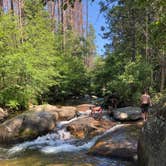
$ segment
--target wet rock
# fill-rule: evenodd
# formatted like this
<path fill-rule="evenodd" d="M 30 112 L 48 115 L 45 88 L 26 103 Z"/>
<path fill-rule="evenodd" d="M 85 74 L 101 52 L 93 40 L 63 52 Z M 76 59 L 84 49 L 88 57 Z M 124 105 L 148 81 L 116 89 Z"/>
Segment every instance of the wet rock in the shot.
<path fill-rule="evenodd" d="M 139 166 L 166 166 L 166 115 L 166 104 L 164 108 L 164 106 L 162 106 L 157 110 L 156 114 L 151 115 L 147 122 L 142 130 L 139 140 L 138 149 L 138 158 Z"/>
<path fill-rule="evenodd" d="M 47 112 L 51 112 L 49 113 L 54 114 L 55 118 L 60 121 L 61 120 L 69 120 L 73 118 L 75 116 L 76 112 L 76 107 L 68 106 L 55 106 L 47 104 L 46 105 L 42 105 L 34 106 L 30 109 L 36 112 L 44 111 Z"/>
<path fill-rule="evenodd" d="M 67 125 L 67 130 L 70 131 L 71 134 L 76 137 L 82 139 L 87 138 L 85 139 L 93 138 L 95 136 L 103 133 L 108 129 L 114 126 L 115 125 L 117 124 L 110 121 L 104 120 L 102 120 L 98 121 L 91 117 L 82 117 L 84 118 L 79 118 L 76 120 Z"/>
<path fill-rule="evenodd" d="M 45 134 L 51 131 L 55 128 L 56 124 L 56 120 L 53 114 L 52 114 L 48 112 L 41 111 L 39 112 L 32 112 L 24 113 L 15 117 L 11 119 L 6 121 L 0 125 L 0 142 L 1 144 L 14 143 L 21 142 L 23 141 L 32 139 L 37 137 L 38 136 Z"/>
<path fill-rule="evenodd" d="M 113 110 L 113 116 L 116 120 L 121 121 L 127 121 L 138 120 L 142 118 L 141 113 L 141 109 L 138 107 L 122 107 L 124 108 L 120 108 Z"/>
<path fill-rule="evenodd" d="M 63 106 L 57 109 L 58 116 L 58 120 L 69 120 L 73 118 L 74 118 L 74 117 L 76 113 L 76 107 L 68 106 Z"/>
<path fill-rule="evenodd" d="M 98 139 L 94 146 L 90 149 L 88 153 L 107 157 L 115 157 L 128 160 L 133 160 L 137 154 L 137 143 L 139 135 L 141 128 L 140 126 L 128 124 L 124 124 L 124 125 L 115 126 L 115 129 L 102 137 Z"/>

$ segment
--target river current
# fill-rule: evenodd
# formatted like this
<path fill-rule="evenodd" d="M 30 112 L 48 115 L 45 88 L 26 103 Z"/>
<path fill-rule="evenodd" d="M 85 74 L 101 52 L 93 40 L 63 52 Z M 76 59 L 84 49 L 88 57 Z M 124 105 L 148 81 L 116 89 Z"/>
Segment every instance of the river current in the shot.
<path fill-rule="evenodd" d="M 34 140 L 21 143 L 15 145 L 11 147 L 0 147 L 0 166 L 134 166 L 133 164 L 127 161 L 124 161 L 117 159 L 104 158 L 100 156 L 93 156 L 87 154 L 88 150 L 94 145 L 96 141 L 99 137 L 103 136 L 103 134 L 95 137 L 87 142 L 82 140 L 76 139 L 71 136 L 69 132 L 66 131 L 65 125 L 76 119 L 71 119 L 73 120 L 60 122 L 57 126 L 57 130 L 53 133 L 50 133 L 44 136 L 38 138 Z M 108 130 L 104 134 L 111 132 L 118 128 L 122 126 L 122 124 L 114 127 Z"/>

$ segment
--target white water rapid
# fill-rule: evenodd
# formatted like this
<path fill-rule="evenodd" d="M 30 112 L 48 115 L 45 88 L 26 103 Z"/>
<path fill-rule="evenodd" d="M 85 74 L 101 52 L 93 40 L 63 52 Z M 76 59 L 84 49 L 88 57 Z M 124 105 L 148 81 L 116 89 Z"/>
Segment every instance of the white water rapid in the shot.
<path fill-rule="evenodd" d="M 69 132 L 67 132 L 64 126 L 65 125 L 79 118 L 82 118 L 80 117 L 76 118 L 75 118 L 69 121 L 63 121 L 58 124 L 58 129 L 56 133 L 48 134 L 44 136 L 38 138 L 32 141 L 28 141 L 20 144 L 18 144 L 9 149 L 8 154 L 11 155 L 17 153 L 21 153 L 19 152 L 25 151 L 29 149 L 33 149 L 38 150 L 43 153 L 49 154 L 54 153 L 52 154 L 63 152 L 75 152 L 83 150 L 87 150 L 92 147 L 95 143 L 97 139 L 98 139 L 104 135 L 115 130 L 124 126 L 123 124 L 117 125 L 112 128 L 108 130 L 103 134 L 95 137 L 88 142 L 78 143 L 79 140 L 75 139 L 72 138 Z"/>

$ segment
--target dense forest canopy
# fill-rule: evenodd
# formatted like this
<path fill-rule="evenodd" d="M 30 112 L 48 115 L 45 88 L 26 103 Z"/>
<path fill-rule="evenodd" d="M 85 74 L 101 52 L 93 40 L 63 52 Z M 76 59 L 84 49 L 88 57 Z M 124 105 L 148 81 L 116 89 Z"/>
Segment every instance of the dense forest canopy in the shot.
<path fill-rule="evenodd" d="M 120 99 L 131 103 L 138 103 L 140 94 L 144 88 L 148 88 L 154 95 L 158 93 L 165 94 L 166 86 L 166 11 L 166 3 L 162 0 L 155 1 L 135 0 L 100 0 L 101 12 L 105 15 L 106 27 L 102 27 L 103 33 L 103 38 L 106 38 L 108 42 L 105 47 L 105 51 L 104 56 L 98 56 L 96 52 L 95 39 L 95 31 L 92 24 L 84 25 L 82 9 L 83 5 L 83 1 L 64 1 L 20 0 L 16 1 L 10 0 L 9 6 L 6 11 L 5 0 L 0 0 L 0 85 L 0 106 L 15 109 L 23 109 L 27 108 L 29 103 L 36 104 L 46 102 L 52 103 L 69 98 L 72 96 L 82 96 L 85 94 L 93 94 L 102 96 L 116 92 L 120 97 Z"/>

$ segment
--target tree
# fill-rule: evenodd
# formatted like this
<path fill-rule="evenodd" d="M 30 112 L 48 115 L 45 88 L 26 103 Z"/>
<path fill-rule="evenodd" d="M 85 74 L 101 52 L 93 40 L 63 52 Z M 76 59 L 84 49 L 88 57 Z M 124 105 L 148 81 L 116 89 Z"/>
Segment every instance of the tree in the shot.
<path fill-rule="evenodd" d="M 85 65 L 86 63 L 87 67 L 92 68 L 93 66 L 93 64 L 94 58 L 96 54 L 96 50 L 95 39 L 96 39 L 95 32 L 94 28 L 92 24 L 90 24 L 88 30 L 86 38 L 87 55 L 85 57 Z"/>
<path fill-rule="evenodd" d="M 0 104 L 3 105 L 14 108 L 23 108 L 27 107 L 29 101 L 38 97 L 51 86 L 54 82 L 53 76 L 55 76 L 56 72 L 54 69 L 54 63 L 56 63 L 54 47 L 54 35 L 52 32 L 50 19 L 48 18 L 48 14 L 44 10 L 40 4 L 40 1 L 36 1 L 32 2 L 27 0 L 24 7 L 25 12 L 24 15 L 23 25 L 22 30 L 18 29 L 18 18 L 10 14 L 3 14 L 0 18 L 0 27 L 1 31 L 0 38 L 0 49 L 2 53 L 0 54 L 1 58 L 0 66 L 1 80 L 0 94 L 1 102 Z M 34 3 L 37 5 L 33 8 Z M 34 13 L 33 9 L 36 11 Z"/>
<path fill-rule="evenodd" d="M 3 0 L 0 0 L 0 9 L 4 8 L 3 7 Z"/>
<path fill-rule="evenodd" d="M 165 14 L 164 5 L 163 1 L 143 1 L 135 0 L 137 1 L 109 0 L 104 0 L 100 2 L 101 10 L 104 14 L 106 19 L 106 27 L 101 28 L 104 30 L 103 37 L 110 41 L 105 47 L 106 48 L 105 57 L 105 65 L 103 66 L 104 70 L 108 71 L 106 75 L 112 79 L 106 79 L 106 88 L 111 91 L 114 90 L 119 91 L 120 95 L 128 98 L 133 100 L 131 94 L 136 93 L 141 91 L 144 86 L 150 87 L 150 89 L 164 91 L 166 83 L 165 66 L 165 50 L 164 43 L 166 42 L 164 29 L 165 21 Z M 141 77 L 138 73 L 142 73 L 145 77 Z M 135 72 L 128 72 L 132 69 Z M 144 67 L 142 70 L 141 66 Z"/>
<path fill-rule="evenodd" d="M 84 63 L 84 58 L 87 53 L 93 54 L 89 50 L 96 50 L 93 41 L 95 35 L 92 27 L 87 40 L 72 29 L 68 28 L 63 32 L 57 28 L 55 32 L 55 23 L 48 11 L 43 8 L 43 2 L 40 0 L 25 0 L 23 1 L 19 0 L 18 8 L 13 8 L 12 12 L 8 11 L 0 15 L 0 52 L 1 50 L 0 59 L 1 57 L 0 66 L 0 106 L 7 107 L 14 109 L 23 109 L 27 108 L 29 102 L 38 102 L 40 103 L 50 101 L 57 101 L 57 100 L 76 95 L 82 95 L 88 92 L 90 84 L 88 75 Z M 64 39 L 64 35 L 65 33 L 65 40 L 63 50 L 61 46 Z M 13 5 L 15 6 L 16 1 L 12 1 Z M 61 26 L 59 23 L 57 27 Z M 51 96 L 52 100 L 48 97 Z"/>
<path fill-rule="evenodd" d="M 66 39 L 65 43 L 64 47 L 65 46 L 63 50 L 61 50 L 61 54 L 57 63 L 57 64 L 56 68 L 59 74 L 58 76 L 54 78 L 57 83 L 51 87 L 50 93 L 49 91 L 48 96 L 50 102 L 55 102 L 59 100 L 63 100 L 72 96 L 81 96 L 86 93 L 89 87 L 89 82 L 87 72 L 85 68 L 84 61 L 84 57 L 85 51 L 84 46 L 82 42 L 84 42 L 82 38 L 77 35 L 77 33 L 75 33 L 71 30 L 67 30 L 65 33 Z"/>

